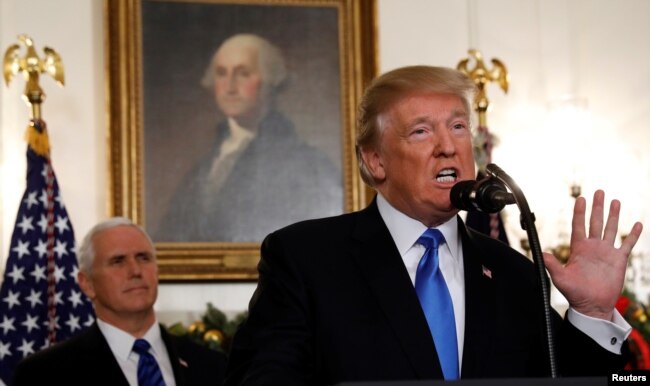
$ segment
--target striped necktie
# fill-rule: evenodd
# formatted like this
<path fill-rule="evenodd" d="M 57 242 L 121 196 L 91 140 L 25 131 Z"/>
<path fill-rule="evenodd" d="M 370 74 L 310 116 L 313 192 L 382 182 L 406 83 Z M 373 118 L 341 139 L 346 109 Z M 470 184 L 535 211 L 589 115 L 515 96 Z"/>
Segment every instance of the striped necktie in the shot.
<path fill-rule="evenodd" d="M 149 353 L 150 345 L 145 339 L 136 339 L 133 347 L 133 351 L 139 354 L 139 358 L 137 371 L 138 381 L 138 386 L 165 386 L 165 385 L 160 368 L 155 358 Z"/>

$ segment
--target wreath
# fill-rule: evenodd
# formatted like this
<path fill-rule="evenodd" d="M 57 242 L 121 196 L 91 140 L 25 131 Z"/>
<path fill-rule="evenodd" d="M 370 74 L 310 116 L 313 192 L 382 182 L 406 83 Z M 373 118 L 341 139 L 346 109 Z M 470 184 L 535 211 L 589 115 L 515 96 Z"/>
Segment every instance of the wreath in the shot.
<path fill-rule="evenodd" d="M 648 314 L 648 308 L 643 304 L 637 300 L 633 293 L 630 292 L 625 289 L 617 301 L 616 308 L 632 327 L 632 331 L 628 338 L 629 348 L 631 353 L 631 357 L 626 365 L 626 370 L 634 370 L 641 369 L 646 370 L 650 369 L 650 331 L 650 320 Z"/>
<path fill-rule="evenodd" d="M 179 336 L 185 336 L 196 342 L 209 348 L 227 353 L 229 352 L 230 344 L 238 326 L 248 317 L 246 312 L 238 314 L 231 320 L 220 310 L 212 305 L 212 303 L 207 303 L 207 309 L 200 319 L 187 326 L 180 322 L 176 323 L 166 328 L 170 333 Z"/>

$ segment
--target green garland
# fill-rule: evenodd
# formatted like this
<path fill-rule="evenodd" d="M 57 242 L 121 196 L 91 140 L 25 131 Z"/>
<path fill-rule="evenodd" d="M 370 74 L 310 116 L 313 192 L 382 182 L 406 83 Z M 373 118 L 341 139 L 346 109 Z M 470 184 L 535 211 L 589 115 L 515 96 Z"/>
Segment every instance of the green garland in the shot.
<path fill-rule="evenodd" d="M 622 295 L 617 304 L 617 308 L 624 318 L 631 326 L 639 331 L 647 342 L 650 342 L 650 320 L 647 306 L 637 300 L 635 294 L 624 288 Z"/>
<path fill-rule="evenodd" d="M 637 300 L 636 295 L 625 288 L 616 305 L 617 309 L 625 319 L 632 327 L 632 331 L 628 338 L 628 346 L 632 355 L 626 367 L 629 370 L 641 369 L 646 370 L 650 369 L 650 318 L 648 312 L 648 308 L 642 303 Z"/>
<path fill-rule="evenodd" d="M 229 320 L 225 314 L 211 303 L 208 303 L 206 312 L 201 316 L 201 320 L 193 322 L 187 328 L 180 321 L 166 328 L 171 333 L 178 336 L 185 336 L 196 342 L 209 348 L 227 353 L 229 352 L 230 344 L 238 326 L 247 318 L 247 312 L 237 314 L 233 319 Z"/>
<path fill-rule="evenodd" d="M 207 303 L 207 309 L 200 319 L 187 326 L 179 322 L 167 327 L 169 332 L 178 336 L 185 336 L 194 341 L 211 349 L 228 353 L 232 339 L 238 327 L 248 316 L 248 312 L 243 312 L 230 319 L 220 310 L 211 303 Z M 647 343 L 650 342 L 650 311 L 647 306 L 637 300 L 636 296 L 630 291 L 625 289 L 620 297 L 616 307 L 625 319 L 640 335 L 641 340 L 634 339 L 634 334 L 630 337 L 631 349 L 636 358 L 635 365 L 631 368 L 650 368 L 650 354 Z"/>

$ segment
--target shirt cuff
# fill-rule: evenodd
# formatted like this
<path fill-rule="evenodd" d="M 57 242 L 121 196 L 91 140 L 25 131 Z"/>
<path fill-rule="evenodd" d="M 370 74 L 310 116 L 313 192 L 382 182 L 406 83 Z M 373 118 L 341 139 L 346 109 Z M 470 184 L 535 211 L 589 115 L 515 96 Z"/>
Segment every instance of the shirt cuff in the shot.
<path fill-rule="evenodd" d="M 630 333 L 632 328 L 628 322 L 619 313 L 615 308 L 611 321 L 595 318 L 582 314 L 569 307 L 567 315 L 569 321 L 578 329 L 584 333 L 605 349 L 615 354 L 621 354 L 621 348 L 623 343 Z"/>

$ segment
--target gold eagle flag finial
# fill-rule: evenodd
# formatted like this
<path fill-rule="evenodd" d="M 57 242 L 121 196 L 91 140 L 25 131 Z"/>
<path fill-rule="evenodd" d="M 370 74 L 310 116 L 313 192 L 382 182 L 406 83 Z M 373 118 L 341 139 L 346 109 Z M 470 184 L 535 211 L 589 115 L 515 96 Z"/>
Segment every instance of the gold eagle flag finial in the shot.
<path fill-rule="evenodd" d="M 502 90 L 507 94 L 509 83 L 509 77 L 506 67 L 503 62 L 498 59 L 492 59 L 493 68 L 489 71 L 486 67 L 480 52 L 470 48 L 469 53 L 470 57 L 474 59 L 476 63 L 473 69 L 468 69 L 469 58 L 464 59 L 459 62 L 457 66 L 458 70 L 468 75 L 475 83 L 478 89 L 475 98 L 474 107 L 478 114 L 479 125 L 473 137 L 474 154 L 480 173 L 485 172 L 485 168 L 491 161 L 492 148 L 496 144 L 497 140 L 496 136 L 489 132 L 487 125 L 487 111 L 489 106 L 489 102 L 486 92 L 486 86 L 491 82 L 497 82 Z"/>
<path fill-rule="evenodd" d="M 487 84 L 491 82 L 497 82 L 502 90 L 506 93 L 508 92 L 509 78 L 507 69 L 503 62 L 498 59 L 492 59 L 493 68 L 489 71 L 486 67 L 480 52 L 470 48 L 469 55 L 474 58 L 476 64 L 473 69 L 469 69 L 468 65 L 470 58 L 463 59 L 457 64 L 457 69 L 466 74 L 476 83 L 478 90 L 475 101 L 475 107 L 479 116 L 479 126 L 483 127 L 487 127 L 486 118 L 486 113 L 489 106 L 489 101 L 485 89 Z"/>
<path fill-rule="evenodd" d="M 54 49 L 47 47 L 44 48 L 45 55 L 43 59 L 39 57 L 34 46 L 33 41 L 29 36 L 22 34 L 17 38 L 26 48 L 26 53 L 24 57 L 20 58 L 20 48 L 19 44 L 12 44 L 5 52 L 3 63 L 3 75 L 7 87 L 15 75 L 22 73 L 26 81 L 23 97 L 27 103 L 32 107 L 32 119 L 40 119 L 40 105 L 45 100 L 45 95 L 39 83 L 39 78 L 41 73 L 48 73 L 59 85 L 64 86 L 64 73 L 62 61 L 59 55 Z"/>
<path fill-rule="evenodd" d="M 64 86 L 64 72 L 61 58 L 55 50 L 48 47 L 43 48 L 45 55 L 43 59 L 39 58 L 31 38 L 24 34 L 20 34 L 17 39 L 26 47 L 26 53 L 24 57 L 20 57 L 20 44 L 12 44 L 5 52 L 3 63 L 3 76 L 7 87 L 17 73 L 22 73 L 26 81 L 23 98 L 31 108 L 31 119 L 27 128 L 26 139 L 30 148 L 38 154 L 45 157 L 49 157 L 50 146 L 45 123 L 41 117 L 41 105 L 46 97 L 39 83 L 40 73 L 48 73 L 60 86 Z"/>

